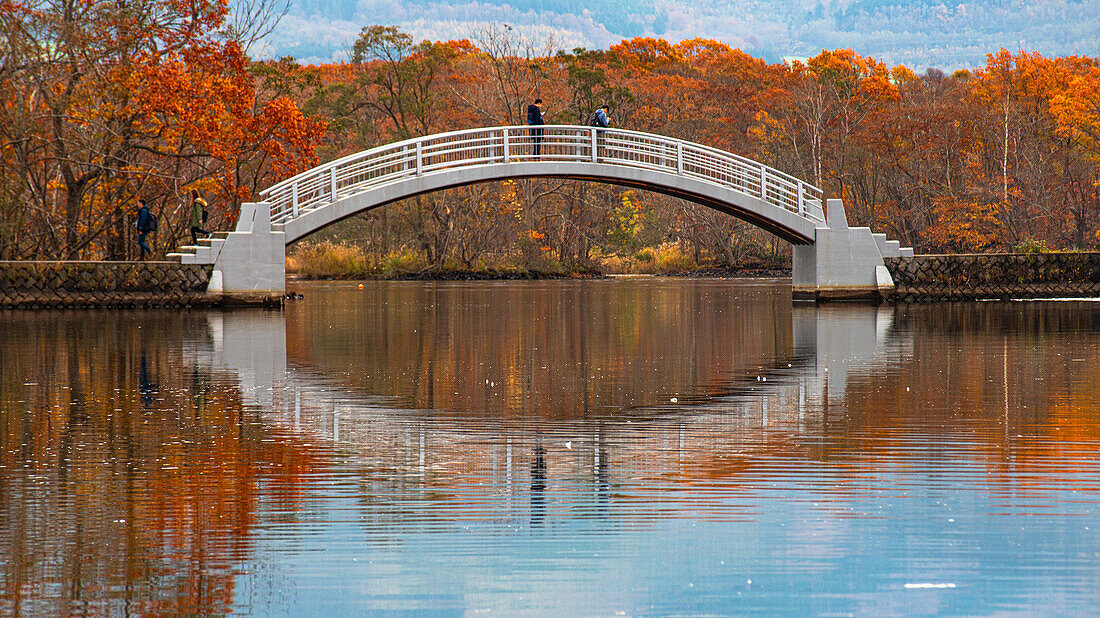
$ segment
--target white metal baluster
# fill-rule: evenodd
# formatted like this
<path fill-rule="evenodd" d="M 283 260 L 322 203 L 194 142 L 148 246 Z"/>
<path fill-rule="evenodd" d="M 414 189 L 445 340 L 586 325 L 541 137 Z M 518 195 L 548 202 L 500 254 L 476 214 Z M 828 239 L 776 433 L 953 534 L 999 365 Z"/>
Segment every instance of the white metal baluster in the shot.
<path fill-rule="evenodd" d="M 678 175 L 684 175 L 684 153 L 683 146 L 682 142 L 676 142 L 676 166 Z"/>
<path fill-rule="evenodd" d="M 504 127 L 503 132 L 503 162 L 508 163 L 510 158 L 509 137 L 508 129 Z"/>
<path fill-rule="evenodd" d="M 330 190 L 331 202 L 335 202 L 337 199 L 337 190 L 336 171 L 336 167 L 331 167 L 329 170 Z"/>
<path fill-rule="evenodd" d="M 417 177 L 423 175 L 423 141 L 416 141 L 415 164 L 415 169 Z"/>
<path fill-rule="evenodd" d="M 767 182 L 768 168 L 762 165 L 761 168 L 761 184 L 760 188 L 761 194 L 761 199 L 767 202 Z"/>
<path fill-rule="evenodd" d="M 591 159 L 592 163 L 598 163 L 597 150 L 597 130 L 593 128 L 590 132 L 591 134 Z"/>
<path fill-rule="evenodd" d="M 798 214 L 801 216 L 805 216 L 804 197 L 803 183 L 799 180 L 797 184 L 798 194 L 798 205 L 797 203 Z"/>
<path fill-rule="evenodd" d="M 293 217 L 298 217 L 299 211 L 298 184 L 297 181 L 292 184 L 292 209 Z"/>

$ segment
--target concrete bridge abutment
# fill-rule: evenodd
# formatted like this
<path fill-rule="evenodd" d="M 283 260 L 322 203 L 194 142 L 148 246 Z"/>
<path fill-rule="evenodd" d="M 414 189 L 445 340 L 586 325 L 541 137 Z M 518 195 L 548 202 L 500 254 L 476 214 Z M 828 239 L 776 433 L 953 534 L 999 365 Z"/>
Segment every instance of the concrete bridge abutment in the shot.
<path fill-rule="evenodd" d="M 211 281 L 210 292 L 219 292 L 237 297 L 249 296 L 264 297 L 285 295 L 285 233 L 273 228 L 271 220 L 271 204 L 264 202 L 242 204 L 240 216 L 235 230 L 227 234 L 215 261 Z M 219 282 L 221 290 L 214 289 Z"/>
<path fill-rule="evenodd" d="M 882 258 L 912 255 L 912 249 L 902 249 L 896 241 L 886 241 L 884 236 L 873 234 L 868 227 L 849 227 L 841 199 L 828 199 L 826 203 L 826 224 L 815 229 L 814 244 L 793 245 L 792 268 L 793 298 L 797 301 L 867 301 L 880 302 L 891 295 L 894 289 L 894 282 Z"/>
<path fill-rule="evenodd" d="M 208 294 L 221 296 L 230 304 L 280 304 L 285 294 L 285 232 L 272 225 L 271 206 L 268 202 L 243 203 L 235 230 L 227 233 L 221 232 L 200 241 L 198 245 L 183 248 L 180 253 L 168 254 L 183 264 L 213 264 L 207 289 Z"/>

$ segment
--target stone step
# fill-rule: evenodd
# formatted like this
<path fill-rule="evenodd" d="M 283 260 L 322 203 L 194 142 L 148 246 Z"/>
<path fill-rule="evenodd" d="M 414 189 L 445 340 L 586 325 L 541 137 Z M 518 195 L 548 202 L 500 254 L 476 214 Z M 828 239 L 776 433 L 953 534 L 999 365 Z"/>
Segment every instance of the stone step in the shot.
<path fill-rule="evenodd" d="M 215 262 L 221 250 L 221 246 L 225 243 L 225 238 L 211 237 L 209 238 L 200 239 L 196 245 L 188 245 L 180 247 L 174 255 L 178 255 L 181 263 L 190 264 L 210 264 Z"/>
<path fill-rule="evenodd" d="M 204 244 L 208 245 L 213 242 L 218 241 L 223 241 L 228 238 L 229 232 L 215 232 L 207 236 L 199 239 L 196 244 Z"/>
<path fill-rule="evenodd" d="M 886 234 L 882 233 L 871 233 L 879 250 L 880 254 L 883 258 L 892 257 L 910 257 L 914 255 L 914 250 L 910 247 L 902 247 L 899 240 L 887 240 Z"/>
<path fill-rule="evenodd" d="M 890 257 L 902 257 L 900 241 L 894 240 L 888 240 L 885 233 L 872 233 L 880 254 L 883 258 Z"/>
<path fill-rule="evenodd" d="M 224 243 L 226 239 L 213 237 L 209 237 L 207 238 L 199 239 L 196 244 L 183 246 L 181 249 L 186 249 L 188 248 L 197 250 L 202 249 L 207 249 L 213 247 L 219 246 Z"/>
<path fill-rule="evenodd" d="M 193 254 L 170 253 L 167 257 L 177 260 L 182 264 L 211 264 L 214 260 Z"/>

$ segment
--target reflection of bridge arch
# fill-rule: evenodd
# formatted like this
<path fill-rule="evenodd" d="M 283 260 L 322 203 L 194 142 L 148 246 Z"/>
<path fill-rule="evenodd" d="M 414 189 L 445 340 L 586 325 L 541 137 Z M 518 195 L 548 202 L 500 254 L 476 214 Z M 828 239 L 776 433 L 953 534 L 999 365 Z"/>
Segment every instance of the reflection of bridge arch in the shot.
<path fill-rule="evenodd" d="M 209 291 L 281 296 L 285 288 L 285 246 L 340 219 L 395 201 L 448 188 L 501 180 L 542 177 L 581 179 L 646 189 L 694 201 L 749 222 L 794 244 L 793 273 L 795 297 L 816 299 L 825 297 L 874 298 L 893 286 L 882 259 L 904 254 L 898 243 L 864 228 L 848 228 L 841 200 L 829 200 L 827 221 L 820 189 L 757 162 L 707 146 L 656 135 L 625 130 L 553 125 L 534 129 L 527 127 L 498 127 L 466 130 L 427 136 L 375 148 L 327 163 L 261 191 L 266 202 L 243 204 L 236 230 L 173 254 L 183 263 L 214 264 Z"/>
<path fill-rule="evenodd" d="M 840 305 L 825 307 L 796 307 L 792 310 L 789 347 L 775 350 L 772 357 L 758 360 L 740 351 L 738 364 L 729 371 L 703 371 L 723 378 L 702 383 L 698 394 L 680 393 L 674 409 L 681 415 L 686 408 L 723 409 L 730 405 L 758 402 L 765 397 L 794 398 L 788 405 L 800 410 L 806 405 L 816 407 L 844 399 L 850 375 L 879 371 L 911 355 L 912 336 L 894 330 L 894 311 L 883 307 Z M 288 359 L 287 316 L 280 312 L 232 312 L 207 315 L 208 331 L 184 343 L 185 352 L 204 370 L 229 370 L 239 377 L 242 401 L 287 418 L 297 415 L 295 409 L 308 402 L 310 408 L 325 408 L 339 404 L 369 413 L 409 407 L 409 392 L 394 392 L 384 395 L 364 392 L 352 382 L 334 380 L 328 369 L 310 363 L 307 358 Z M 663 415 L 669 405 L 668 392 L 653 388 L 647 379 L 632 385 L 637 391 L 616 404 L 596 403 L 601 397 L 578 399 L 585 407 L 571 410 L 573 414 L 559 415 L 570 407 L 548 400 L 538 413 L 566 424 L 579 423 L 614 412 L 613 416 L 623 419 L 639 416 L 650 419 Z M 474 407 L 463 409 L 462 403 L 440 418 L 446 424 L 461 418 L 460 425 L 479 423 L 485 404 L 480 394 Z M 577 363 L 561 363 L 562 370 L 577 376 L 558 376 L 556 384 L 584 384 L 587 371 Z M 525 367 L 528 374 L 514 380 L 520 389 L 535 389 L 534 365 Z M 539 391 L 517 393 L 517 399 L 530 400 Z M 625 382 L 614 378 L 604 378 L 619 390 Z M 437 399 L 419 403 L 426 410 L 437 404 Z M 610 366 L 617 364 L 605 359 L 597 365 Z M 632 364 L 648 364 L 638 357 Z M 487 381 L 484 394 L 492 391 Z"/>
<path fill-rule="evenodd" d="M 677 139 L 632 131 L 572 126 L 544 126 L 537 138 L 528 127 L 500 127 L 466 130 L 423 137 L 375 148 L 330 162 L 282 182 L 261 193 L 272 206 L 272 224 L 282 227 L 288 244 L 345 217 L 398 200 L 438 190 L 484 182 L 522 178 L 545 177 L 581 179 L 640 188 L 687 199 L 738 217 L 796 244 L 813 244 L 815 227 L 824 220 L 819 189 L 762 164 L 721 150 Z M 541 155 L 533 156 L 536 138 L 540 143 Z"/>

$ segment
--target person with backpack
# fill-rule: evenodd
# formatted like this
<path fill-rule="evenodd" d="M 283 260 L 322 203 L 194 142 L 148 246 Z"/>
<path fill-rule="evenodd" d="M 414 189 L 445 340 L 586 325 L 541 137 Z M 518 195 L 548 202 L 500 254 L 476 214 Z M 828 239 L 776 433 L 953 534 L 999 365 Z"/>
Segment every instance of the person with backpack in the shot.
<path fill-rule="evenodd" d="M 595 110 L 591 116 L 589 124 L 594 127 L 606 128 L 610 126 L 610 121 L 609 117 L 610 113 L 610 106 L 605 104 Z M 602 131 L 598 133 L 603 133 Z"/>
<path fill-rule="evenodd" d="M 137 241 L 140 251 L 139 259 L 144 260 L 147 253 L 153 252 L 146 242 L 146 235 L 157 230 L 157 220 L 155 215 L 151 212 L 145 199 L 139 199 L 139 209 L 137 213 L 136 229 L 138 234 Z"/>
<path fill-rule="evenodd" d="M 606 147 L 603 143 L 604 131 L 610 124 L 610 107 L 607 103 L 594 111 L 589 120 L 589 125 L 593 127 L 597 127 L 597 142 L 600 146 L 599 150 L 603 150 L 606 157 Z"/>
<path fill-rule="evenodd" d="M 198 236 L 200 233 L 206 236 L 211 235 L 208 231 L 202 228 L 208 218 L 207 207 L 207 202 L 201 197 L 196 189 L 191 189 L 191 195 L 192 201 L 189 226 L 193 245 L 197 244 Z"/>
<path fill-rule="evenodd" d="M 540 106 L 542 102 L 541 98 L 537 98 L 527 109 L 527 125 L 540 126 L 545 124 Z M 541 143 L 543 135 L 543 128 L 532 128 L 530 134 L 533 145 L 533 155 L 538 158 L 541 153 Z"/>

